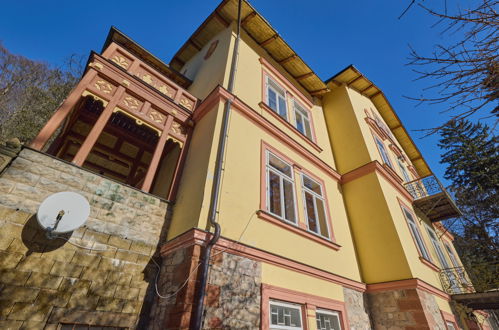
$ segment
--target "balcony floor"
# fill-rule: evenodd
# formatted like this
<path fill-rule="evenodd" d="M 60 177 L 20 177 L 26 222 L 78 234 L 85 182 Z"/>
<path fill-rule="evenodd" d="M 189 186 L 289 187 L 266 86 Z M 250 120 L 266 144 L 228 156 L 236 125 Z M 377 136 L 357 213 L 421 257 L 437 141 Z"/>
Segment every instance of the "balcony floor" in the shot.
<path fill-rule="evenodd" d="M 457 302 L 466 306 L 474 310 L 484 310 L 499 309 L 499 290 L 492 291 L 481 293 L 470 293 L 458 294 L 452 295 L 452 299 Z"/>
<path fill-rule="evenodd" d="M 448 195 L 444 192 L 439 192 L 439 193 L 418 199 L 413 202 L 414 206 L 421 210 L 432 222 L 436 222 L 451 218 L 460 216 L 461 214 L 454 203 Z"/>

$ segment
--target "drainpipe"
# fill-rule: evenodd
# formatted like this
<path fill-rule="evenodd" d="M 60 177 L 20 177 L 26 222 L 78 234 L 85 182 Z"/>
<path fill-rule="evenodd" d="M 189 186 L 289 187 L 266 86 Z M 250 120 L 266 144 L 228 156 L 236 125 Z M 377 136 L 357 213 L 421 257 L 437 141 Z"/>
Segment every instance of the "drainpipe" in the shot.
<path fill-rule="evenodd" d="M 200 330 L 203 323 L 204 302 L 209 266 L 209 260 L 211 256 L 211 252 L 212 248 L 220 238 L 221 230 L 220 226 L 217 222 L 217 212 L 221 185 L 222 165 L 224 157 L 226 144 L 229 118 L 232 100 L 227 98 L 223 115 L 218 147 L 212 193 L 211 196 L 209 216 L 208 218 L 210 226 L 214 227 L 215 231 L 213 236 L 202 253 L 200 270 L 201 270 L 199 286 L 199 293 L 196 299 L 195 308 L 193 318 L 194 322 L 193 329 Z M 237 35 L 234 45 L 228 87 L 228 92 L 233 93 L 235 77 L 240 37 L 242 0 L 238 0 Z"/>

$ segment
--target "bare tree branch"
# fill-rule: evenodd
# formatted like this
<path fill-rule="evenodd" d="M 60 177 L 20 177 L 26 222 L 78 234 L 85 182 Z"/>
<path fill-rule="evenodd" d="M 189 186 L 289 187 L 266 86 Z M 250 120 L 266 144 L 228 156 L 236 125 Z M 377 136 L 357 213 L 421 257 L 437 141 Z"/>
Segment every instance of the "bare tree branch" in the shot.
<path fill-rule="evenodd" d="M 407 98 L 418 101 L 418 105 L 425 104 L 433 105 L 439 104 L 444 107 L 440 112 L 451 114 L 449 120 L 441 126 L 432 128 L 428 130 L 429 135 L 435 133 L 452 120 L 467 118 L 478 112 L 485 112 L 497 119 L 499 115 L 499 107 L 498 103 L 499 93 L 499 18 L 496 11 L 499 1 L 495 0 L 477 0 L 475 7 L 463 10 L 458 7 L 453 13 L 441 12 L 425 5 L 420 1 L 416 4 L 429 14 L 438 19 L 434 26 L 444 25 L 442 36 L 452 35 L 461 39 L 455 42 L 436 45 L 432 54 L 422 54 L 410 46 L 410 53 L 409 62 L 417 76 L 416 80 L 424 80 L 429 82 L 428 86 L 423 89 L 421 96 L 417 97 L 411 96 Z"/>

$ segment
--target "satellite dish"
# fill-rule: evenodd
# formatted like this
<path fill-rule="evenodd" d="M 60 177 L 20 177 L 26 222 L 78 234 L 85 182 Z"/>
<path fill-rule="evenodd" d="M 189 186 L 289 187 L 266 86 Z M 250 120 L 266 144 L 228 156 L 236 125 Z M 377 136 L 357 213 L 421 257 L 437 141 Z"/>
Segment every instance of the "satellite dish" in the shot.
<path fill-rule="evenodd" d="M 86 221 L 90 213 L 90 205 L 85 197 L 75 192 L 61 192 L 50 195 L 40 205 L 37 212 L 37 220 L 41 227 L 47 230 L 47 236 L 50 238 L 54 238 L 52 234 L 55 233 L 65 233 L 73 231 L 82 226 Z"/>

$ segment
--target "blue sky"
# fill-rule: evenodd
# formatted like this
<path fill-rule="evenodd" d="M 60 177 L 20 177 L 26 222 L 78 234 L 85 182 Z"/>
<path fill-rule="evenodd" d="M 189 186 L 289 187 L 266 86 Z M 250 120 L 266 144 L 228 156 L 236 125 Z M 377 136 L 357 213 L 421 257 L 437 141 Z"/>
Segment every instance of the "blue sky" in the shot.
<path fill-rule="evenodd" d="M 423 53 L 430 53 L 434 44 L 446 42 L 449 37 L 440 35 L 440 29 L 431 27 L 436 21 L 415 5 L 400 21 L 398 17 L 411 0 L 394 0 L 376 1 L 368 0 L 344 1 L 310 0 L 306 1 L 290 0 L 250 0 L 251 4 L 264 16 L 290 45 L 324 81 L 352 63 L 371 80 L 382 89 L 433 170 L 441 180 L 445 169 L 439 162 L 441 152 L 436 145 L 439 136 L 421 138 L 424 134 L 416 130 L 432 127 L 444 122 L 448 115 L 440 115 L 438 107 L 416 106 L 416 102 L 406 99 L 403 95 L 418 96 L 427 83 L 413 80 L 417 77 L 407 65 L 410 45 Z M 70 54 L 89 54 L 90 50 L 100 51 L 110 26 L 115 26 L 157 56 L 167 62 L 194 31 L 219 3 L 219 1 L 194 0 L 172 1 L 81 1 L 28 0 L 4 2 L 0 14 L 0 40 L 12 52 L 60 66 Z M 444 0 L 434 2 L 443 5 Z"/>

